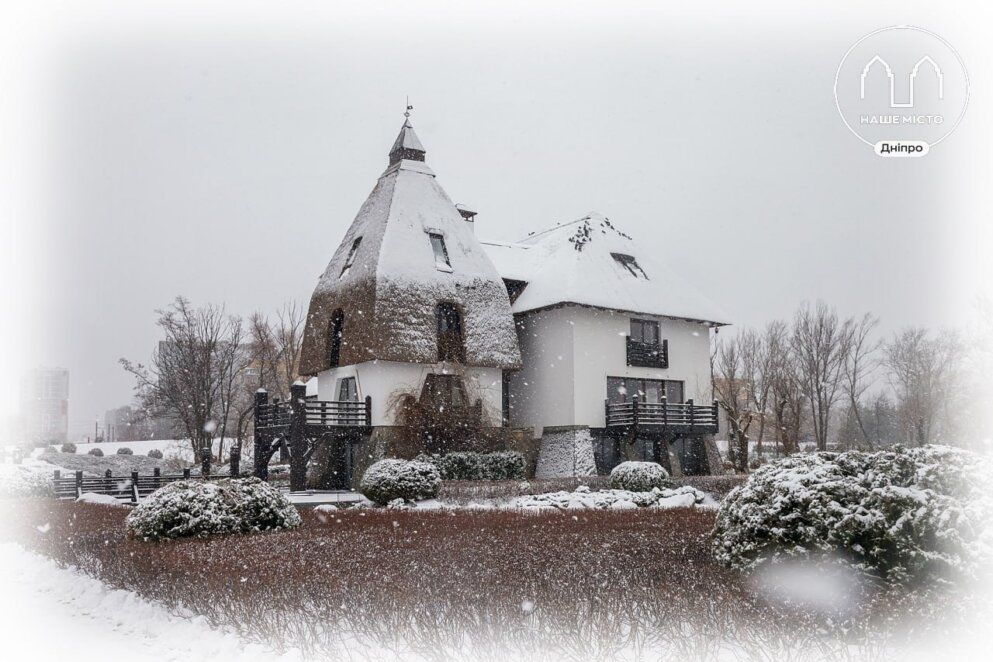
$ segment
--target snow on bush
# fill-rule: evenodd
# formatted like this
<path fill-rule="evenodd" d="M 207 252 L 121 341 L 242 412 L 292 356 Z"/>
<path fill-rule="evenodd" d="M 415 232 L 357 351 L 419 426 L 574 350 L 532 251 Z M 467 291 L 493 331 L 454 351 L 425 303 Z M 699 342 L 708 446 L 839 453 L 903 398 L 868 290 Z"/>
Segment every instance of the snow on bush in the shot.
<path fill-rule="evenodd" d="M 45 496 L 53 495 L 52 473 L 46 469 L 29 465 L 14 465 L 0 464 L 0 497 Z"/>
<path fill-rule="evenodd" d="M 160 540 L 192 536 L 199 537 L 217 534 L 242 533 L 297 527 L 302 521 L 295 507 L 276 489 L 256 478 L 226 479 L 210 482 L 195 480 L 173 482 L 155 491 L 134 508 L 126 520 L 127 529 L 133 536 L 147 540 Z"/>
<path fill-rule="evenodd" d="M 63 443 L 61 446 L 61 453 L 76 453 L 77 448 L 75 444 L 71 443 Z"/>
<path fill-rule="evenodd" d="M 78 502 L 118 507 L 127 507 L 125 503 L 113 496 L 106 494 L 87 492 L 85 492 L 75 500 Z"/>
<path fill-rule="evenodd" d="M 572 492 L 564 491 L 516 497 L 511 503 L 511 507 L 525 509 L 540 508 L 573 509 L 615 509 L 654 508 L 670 508 L 700 506 L 709 506 L 714 502 L 704 493 L 692 487 L 686 486 L 670 489 L 653 488 L 647 491 L 632 491 L 616 489 L 592 491 L 587 486 L 581 486 Z"/>
<path fill-rule="evenodd" d="M 154 449 L 149 450 L 147 454 L 148 457 L 154 459 L 163 459 L 163 453 L 161 450 L 152 448 Z"/>
<path fill-rule="evenodd" d="M 525 478 L 525 460 L 521 453 L 514 451 L 501 451 L 488 453 L 466 452 L 454 452 L 439 456 L 419 455 L 416 460 L 431 463 L 437 468 L 443 480 L 520 480 Z"/>
<path fill-rule="evenodd" d="M 653 462 L 625 461 L 614 467 L 610 474 L 610 484 L 611 488 L 636 492 L 650 491 L 654 488 L 662 489 L 667 486 L 669 474 L 660 464 Z"/>
<path fill-rule="evenodd" d="M 436 497 L 441 484 L 441 477 L 437 468 L 431 463 L 415 460 L 383 459 L 370 466 L 361 479 L 360 490 L 364 496 L 379 505 L 385 505 L 397 499 L 412 500 L 421 500 Z"/>
<path fill-rule="evenodd" d="M 88 455 L 99 457 L 105 456 L 104 455 L 103 451 L 99 448 L 93 448 L 88 451 Z"/>
<path fill-rule="evenodd" d="M 116 454 L 121 455 L 133 455 L 133 450 L 127 447 L 121 447 L 117 449 Z"/>
<path fill-rule="evenodd" d="M 854 451 L 793 456 L 761 467 L 722 501 L 714 531 L 713 548 L 716 559 L 736 568 L 753 568 L 770 559 L 842 557 L 864 573 L 880 576 L 894 583 L 945 578 L 956 575 L 972 576 L 993 558 L 993 528 L 985 525 L 993 511 L 993 501 L 986 486 L 992 469 L 989 461 L 966 451 L 940 445 L 869 453 Z"/>

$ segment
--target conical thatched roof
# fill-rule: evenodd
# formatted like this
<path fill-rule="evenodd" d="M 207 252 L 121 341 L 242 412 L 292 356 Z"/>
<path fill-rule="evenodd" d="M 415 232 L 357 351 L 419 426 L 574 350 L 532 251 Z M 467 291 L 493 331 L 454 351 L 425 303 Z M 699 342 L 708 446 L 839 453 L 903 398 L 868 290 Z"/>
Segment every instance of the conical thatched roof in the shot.
<path fill-rule="evenodd" d="M 315 374 L 329 367 L 328 350 L 332 314 L 339 309 L 345 314 L 339 365 L 348 365 L 375 359 L 414 363 L 438 362 L 436 306 L 444 301 L 456 304 L 462 313 L 466 365 L 505 368 L 520 367 L 520 355 L 508 295 L 499 274 L 475 237 L 471 223 L 465 222 L 424 161 L 425 150 L 407 120 L 390 153 L 390 164 L 359 211 L 319 281 L 311 299 L 301 357 L 301 374 Z M 429 234 L 443 235 L 451 268 L 436 263 Z M 345 267 L 355 246 L 351 267 Z"/>

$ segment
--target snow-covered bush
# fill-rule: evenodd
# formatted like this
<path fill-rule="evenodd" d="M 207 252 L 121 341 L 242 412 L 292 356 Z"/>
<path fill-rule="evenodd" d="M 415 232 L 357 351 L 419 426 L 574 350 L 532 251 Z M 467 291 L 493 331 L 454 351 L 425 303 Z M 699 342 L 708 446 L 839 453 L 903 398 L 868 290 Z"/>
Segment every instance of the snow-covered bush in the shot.
<path fill-rule="evenodd" d="M 759 468 L 744 484 L 732 490 L 722 502 L 713 535 L 713 551 L 718 560 L 731 567 L 752 568 L 770 559 L 843 557 L 861 571 L 898 583 L 973 575 L 993 558 L 993 528 L 986 524 L 993 509 L 988 483 L 992 468 L 988 460 L 963 450 L 937 446 L 866 453 L 854 451 L 793 456 Z"/>
<path fill-rule="evenodd" d="M 89 455 L 93 456 L 100 457 L 104 456 L 104 452 L 99 448 L 93 448 L 88 451 Z"/>
<path fill-rule="evenodd" d="M 158 489 L 138 504 L 127 517 L 126 524 L 130 535 L 147 540 L 159 540 L 193 536 L 200 537 L 217 534 L 242 533 L 297 527 L 302 521 L 296 509 L 279 491 L 257 478 L 227 479 L 210 482 L 195 480 L 174 482 Z"/>
<path fill-rule="evenodd" d="M 0 464 L 0 497 L 49 496 L 53 494 L 52 473 L 46 469 L 29 465 L 16 465 Z"/>
<path fill-rule="evenodd" d="M 610 487 L 615 489 L 639 492 L 649 491 L 655 488 L 661 489 L 667 486 L 669 474 L 660 464 L 653 462 L 627 461 L 621 463 L 614 467 L 610 474 Z"/>
<path fill-rule="evenodd" d="M 360 482 L 360 491 L 370 500 L 380 505 L 385 505 L 396 499 L 419 500 L 436 497 L 441 484 L 441 477 L 437 469 L 433 464 L 415 460 L 385 459 L 375 463 L 367 469 Z"/>
<path fill-rule="evenodd" d="M 69 453 L 73 454 L 77 451 L 76 445 L 70 442 L 61 444 L 61 453 Z"/>
<path fill-rule="evenodd" d="M 121 455 L 133 455 L 133 450 L 127 447 L 121 447 L 117 449 L 116 454 Z"/>
<path fill-rule="evenodd" d="M 149 450 L 147 454 L 149 458 L 158 459 L 163 459 L 163 454 L 161 450 L 152 448 L 154 449 Z"/>
<path fill-rule="evenodd" d="M 690 486 L 684 486 L 673 489 L 652 488 L 646 491 L 632 491 L 616 489 L 592 491 L 587 486 L 580 486 L 571 492 L 565 491 L 515 497 L 510 503 L 511 507 L 523 509 L 538 509 L 553 508 L 562 510 L 581 509 L 620 510 L 642 508 L 657 508 L 662 509 L 701 506 L 710 507 L 714 502 L 704 493 Z"/>
<path fill-rule="evenodd" d="M 415 460 L 431 463 L 437 468 L 443 480 L 521 480 L 525 478 L 525 462 L 522 454 L 515 451 L 501 451 L 488 453 L 466 452 L 453 452 L 438 456 L 420 455 Z"/>

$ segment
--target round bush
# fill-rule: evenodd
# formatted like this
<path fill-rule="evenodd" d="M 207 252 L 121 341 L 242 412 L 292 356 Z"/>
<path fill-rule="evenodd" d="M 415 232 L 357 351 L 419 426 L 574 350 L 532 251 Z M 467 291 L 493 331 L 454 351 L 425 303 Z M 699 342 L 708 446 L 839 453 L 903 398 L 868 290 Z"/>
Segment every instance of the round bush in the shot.
<path fill-rule="evenodd" d="M 840 556 L 861 571 L 897 583 L 973 576 L 990 561 L 993 528 L 986 525 L 993 508 L 986 484 L 993 468 L 988 460 L 963 450 L 937 446 L 867 453 L 855 451 L 792 456 L 761 467 L 722 501 L 713 535 L 713 551 L 717 560 L 731 567 L 752 568 L 765 562 L 788 558 L 821 559 Z"/>
<path fill-rule="evenodd" d="M 612 489 L 618 489 L 636 492 L 646 492 L 656 488 L 662 489 L 666 487 L 669 474 L 660 464 L 653 462 L 626 461 L 619 464 L 612 469 L 610 476 L 610 485 Z"/>
<path fill-rule="evenodd" d="M 135 537 L 151 541 L 188 537 L 201 537 L 218 534 L 244 533 L 297 527 L 302 521 L 296 509 L 279 491 L 255 477 L 243 479 L 226 479 L 210 482 L 189 480 L 171 483 L 155 491 L 135 507 L 127 517 L 126 524 L 129 533 Z"/>
<path fill-rule="evenodd" d="M 64 443 L 61 447 L 61 453 L 69 453 L 73 454 L 76 453 L 77 448 L 75 444 L 71 443 Z"/>
<path fill-rule="evenodd" d="M 133 455 L 133 450 L 127 447 L 121 447 L 117 449 L 116 454 L 121 455 Z"/>
<path fill-rule="evenodd" d="M 435 465 L 426 462 L 395 459 L 386 459 L 374 463 L 363 475 L 360 485 L 360 491 L 369 499 L 379 505 L 385 505 L 396 499 L 402 499 L 410 501 L 432 498 L 436 496 L 441 484 L 441 477 Z"/>
<path fill-rule="evenodd" d="M 104 452 L 99 448 L 93 448 L 88 451 L 88 455 L 100 457 L 104 456 Z"/>
<path fill-rule="evenodd" d="M 53 492 L 52 473 L 36 466 L 0 464 L 0 497 L 52 496 Z"/>
<path fill-rule="evenodd" d="M 158 459 L 162 459 L 163 455 L 162 451 L 158 449 L 150 449 L 147 454 L 149 458 Z"/>

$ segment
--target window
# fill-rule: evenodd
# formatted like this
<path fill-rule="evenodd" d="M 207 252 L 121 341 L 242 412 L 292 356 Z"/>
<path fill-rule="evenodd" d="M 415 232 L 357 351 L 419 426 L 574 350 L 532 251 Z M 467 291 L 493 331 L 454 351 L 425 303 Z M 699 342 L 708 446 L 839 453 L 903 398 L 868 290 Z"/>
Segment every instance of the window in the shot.
<path fill-rule="evenodd" d="M 342 309 L 338 309 L 333 312 L 328 326 L 327 349 L 327 359 L 329 368 L 333 368 L 339 365 L 344 319 L 344 315 Z"/>
<path fill-rule="evenodd" d="M 451 267 L 449 257 L 445 243 L 444 238 L 441 234 L 430 233 L 429 236 L 434 255 L 436 266 L 440 269 L 450 271 Z"/>
<path fill-rule="evenodd" d="M 607 377 L 607 397 L 610 404 L 629 402 L 636 394 L 641 402 L 650 403 L 661 403 L 663 394 L 669 403 L 683 403 L 683 381 L 629 378 Z"/>
<path fill-rule="evenodd" d="M 463 343 L 460 312 L 454 303 L 439 303 L 436 310 L 438 335 L 438 361 L 464 362 L 464 347 Z"/>
<path fill-rule="evenodd" d="M 463 409 L 468 407 L 468 401 L 463 383 L 462 378 L 456 375 L 447 375 L 431 374 L 426 377 L 421 397 L 422 401 L 428 403 L 435 407 L 442 408 Z"/>
<path fill-rule="evenodd" d="M 354 241 L 350 249 L 344 266 L 340 275 L 341 279 L 348 273 L 354 262 L 356 254 L 361 242 L 362 238 L 358 236 Z"/>
<path fill-rule="evenodd" d="M 636 278 L 643 278 L 648 281 L 647 275 L 642 269 L 633 256 L 619 253 L 610 253 L 614 260 L 626 269 Z"/>
<path fill-rule="evenodd" d="M 630 322 L 630 336 L 633 341 L 654 345 L 658 345 L 660 336 L 659 331 L 659 322 L 647 320 L 632 319 Z"/>
<path fill-rule="evenodd" d="M 339 401 L 352 402 L 357 402 L 358 400 L 356 381 L 356 377 L 347 377 L 339 380 L 339 384 L 337 400 Z"/>

